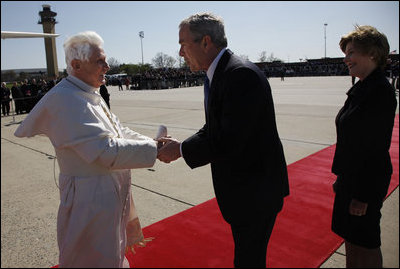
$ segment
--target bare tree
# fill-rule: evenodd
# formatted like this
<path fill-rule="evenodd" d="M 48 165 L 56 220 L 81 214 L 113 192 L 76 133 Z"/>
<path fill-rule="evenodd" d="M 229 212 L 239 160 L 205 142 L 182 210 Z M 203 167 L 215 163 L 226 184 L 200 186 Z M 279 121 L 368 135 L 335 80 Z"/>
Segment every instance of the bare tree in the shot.
<path fill-rule="evenodd" d="M 175 66 L 176 60 L 172 57 L 168 55 L 161 52 L 158 52 L 155 57 L 152 59 L 153 65 L 156 68 L 171 68 Z"/>
<path fill-rule="evenodd" d="M 261 62 L 265 62 L 267 58 L 266 53 L 267 55 L 266 51 L 262 51 L 259 56 L 259 61 Z"/>
<path fill-rule="evenodd" d="M 240 55 L 238 56 L 246 60 L 250 60 L 249 59 L 248 55 Z"/>
<path fill-rule="evenodd" d="M 268 55 L 267 62 L 282 61 L 282 60 L 276 57 L 275 57 L 273 53 L 271 53 L 269 57 Z"/>
<path fill-rule="evenodd" d="M 179 54 L 179 51 L 177 51 L 176 54 L 176 59 L 178 64 L 178 68 L 182 68 L 184 64 L 184 61 L 183 56 L 182 58 Z"/>
<path fill-rule="evenodd" d="M 165 63 L 166 61 L 166 66 L 164 67 L 173 68 L 175 65 L 176 61 L 177 60 L 172 57 L 173 56 L 168 56 L 167 54 L 166 60 Z"/>
<path fill-rule="evenodd" d="M 2 82 L 9 81 L 13 81 L 15 80 L 17 76 L 14 70 L 8 70 L 1 73 L 1 80 Z"/>
<path fill-rule="evenodd" d="M 121 64 L 114 58 L 112 57 L 107 60 L 107 61 L 110 67 L 110 70 L 106 73 L 111 74 L 116 74 L 120 73 L 120 68 Z"/>

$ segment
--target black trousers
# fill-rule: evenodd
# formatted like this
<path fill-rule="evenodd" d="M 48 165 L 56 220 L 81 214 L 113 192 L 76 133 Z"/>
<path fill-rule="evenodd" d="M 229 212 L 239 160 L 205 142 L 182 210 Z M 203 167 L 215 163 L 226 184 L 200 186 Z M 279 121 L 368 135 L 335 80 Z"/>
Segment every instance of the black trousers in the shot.
<path fill-rule="evenodd" d="M 1 104 L 2 112 L 4 116 L 9 115 L 10 109 L 10 101 L 2 101 Z"/>
<path fill-rule="evenodd" d="M 277 212 L 272 214 L 254 222 L 242 225 L 237 225 L 231 224 L 231 226 L 235 247 L 234 264 L 235 268 L 266 268 L 266 262 L 267 248 L 268 244 L 276 218 Z"/>

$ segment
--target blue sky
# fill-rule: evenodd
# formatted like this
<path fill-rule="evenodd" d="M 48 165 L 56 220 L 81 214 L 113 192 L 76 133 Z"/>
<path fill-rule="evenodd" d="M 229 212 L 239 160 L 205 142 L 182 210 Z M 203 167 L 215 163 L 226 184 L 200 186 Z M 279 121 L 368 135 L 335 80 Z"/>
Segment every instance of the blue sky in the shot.
<path fill-rule="evenodd" d="M 127 1 L 1 1 L 1 31 L 23 31 L 42 32 L 42 25 L 37 24 L 43 4 L 50 4 L 52 10 L 58 13 L 56 18 L 58 22 L 55 27 L 56 31 L 60 36 L 56 38 L 58 64 L 60 69 L 66 67 L 64 58 L 63 43 L 67 37 L 82 31 L 93 30 L 100 34 L 105 42 L 104 48 L 108 58 L 113 57 L 121 63 L 141 63 L 142 59 L 139 32 L 144 30 L 143 49 L 145 63 L 152 63 L 152 59 L 159 51 L 176 58 L 179 50 L 178 37 L 178 25 L 182 20 L 195 13 L 208 11 L 220 16 L 224 19 L 229 48 L 237 55 L 246 55 L 252 61 L 257 62 L 261 52 L 265 51 L 286 62 L 296 62 L 304 58 L 315 59 L 324 57 L 325 50 L 324 31 L 324 23 L 329 24 L 326 28 L 326 57 L 343 57 L 338 45 L 341 36 L 353 30 L 356 23 L 362 25 L 366 24 L 374 26 L 387 35 L 391 49 L 399 51 L 399 1 L 303 1 L 254 1 Z M 44 44 L 43 38 L 33 39 L 11 39 L 1 40 L 1 69 L 46 68 Z"/>

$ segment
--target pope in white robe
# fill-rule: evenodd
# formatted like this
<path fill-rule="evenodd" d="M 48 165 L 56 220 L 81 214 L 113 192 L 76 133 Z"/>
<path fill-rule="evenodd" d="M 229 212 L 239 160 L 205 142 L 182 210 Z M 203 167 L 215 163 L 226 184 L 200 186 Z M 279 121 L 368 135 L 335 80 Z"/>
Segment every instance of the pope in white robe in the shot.
<path fill-rule="evenodd" d="M 154 140 L 122 126 L 117 117 L 110 111 L 99 93 L 99 88 L 90 85 L 70 74 L 47 93 L 32 110 L 15 132 L 16 137 L 30 137 L 43 134 L 49 138 L 55 150 L 60 170 L 59 178 L 60 196 L 60 203 L 57 220 L 57 237 L 59 248 L 59 267 L 122 267 L 128 265 L 125 257 L 125 248 L 144 241 L 139 220 L 135 210 L 131 189 L 131 174 L 130 169 L 152 167 L 157 157 L 157 146 Z"/>

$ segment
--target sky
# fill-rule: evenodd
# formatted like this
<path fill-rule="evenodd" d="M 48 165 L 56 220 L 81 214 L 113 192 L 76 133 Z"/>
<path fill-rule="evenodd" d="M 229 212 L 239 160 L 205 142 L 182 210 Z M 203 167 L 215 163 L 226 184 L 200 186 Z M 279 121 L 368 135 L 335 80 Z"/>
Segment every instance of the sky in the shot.
<path fill-rule="evenodd" d="M 97 32 L 104 40 L 104 47 L 107 58 L 113 58 L 122 64 L 137 64 L 142 62 L 141 41 L 143 42 L 143 63 L 151 63 L 156 54 L 160 52 L 178 59 L 179 45 L 178 41 L 179 25 L 182 20 L 196 13 L 210 12 L 223 18 L 229 47 L 235 54 L 246 56 L 253 62 L 258 62 L 262 51 L 286 62 L 298 62 L 305 59 L 319 59 L 325 57 L 325 40 L 326 42 L 326 57 L 344 57 L 338 45 L 341 37 L 354 29 L 355 24 L 364 25 L 372 25 L 387 36 L 391 51 L 395 50 L 399 53 L 399 1 L 242 1 L 1 1 L 1 31 L 43 32 L 42 25 L 38 24 L 39 16 L 43 4 L 49 4 L 52 11 L 57 12 L 55 30 L 60 36 L 56 38 L 57 55 L 59 69 L 66 69 L 63 46 L 66 38 L 77 33 L 89 30 Z M 1 39 L 1 69 L 46 68 L 44 41 L 41 37 L 27 39 Z M 144 38 L 140 40 L 139 31 L 144 31 Z"/>

